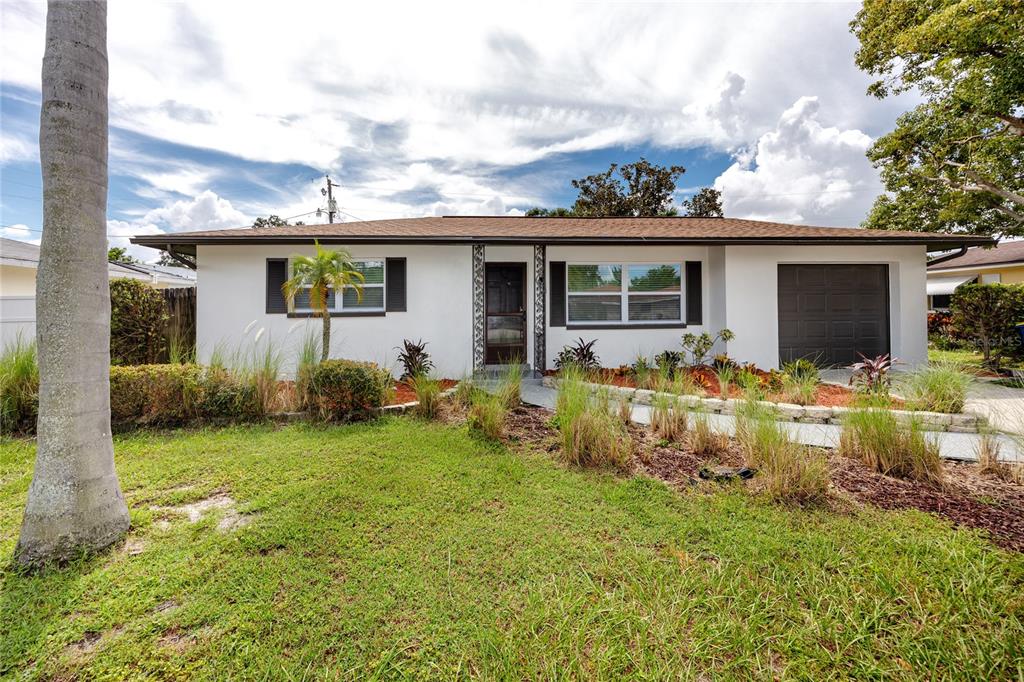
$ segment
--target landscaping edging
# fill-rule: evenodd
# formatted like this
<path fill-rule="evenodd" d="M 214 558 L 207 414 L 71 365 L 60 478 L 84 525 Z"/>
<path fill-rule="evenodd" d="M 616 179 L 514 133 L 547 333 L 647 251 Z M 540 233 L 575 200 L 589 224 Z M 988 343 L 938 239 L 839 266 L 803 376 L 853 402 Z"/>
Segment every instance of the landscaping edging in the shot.
<path fill-rule="evenodd" d="M 900 423 L 918 422 L 924 430 L 932 431 L 962 433 L 977 433 L 985 421 L 979 416 L 965 413 L 953 414 L 919 411 L 897 410 L 890 410 Z M 759 401 L 759 403 L 774 410 L 779 421 L 813 424 L 828 424 L 839 425 L 852 408 L 810 405 L 804 406 L 793 404 Z M 700 409 L 707 412 L 725 415 L 735 415 L 737 406 L 744 401 L 735 399 L 707 398 L 690 395 L 662 394 L 677 400 L 689 410 Z M 650 405 L 657 392 L 645 389 L 637 389 L 606 384 L 585 383 L 591 392 L 606 391 L 613 396 L 624 396 L 636 404 Z M 552 376 L 544 376 L 541 384 L 549 388 L 557 389 L 558 379 Z"/>
<path fill-rule="evenodd" d="M 387 405 L 374 409 L 372 415 L 377 416 L 403 414 L 413 409 L 419 405 L 419 401 L 412 401 L 406 403 Z M 309 412 L 282 412 L 269 415 L 272 420 L 285 423 L 297 421 L 308 418 Z M 447 397 L 455 392 L 457 385 L 439 393 L 441 397 Z"/>

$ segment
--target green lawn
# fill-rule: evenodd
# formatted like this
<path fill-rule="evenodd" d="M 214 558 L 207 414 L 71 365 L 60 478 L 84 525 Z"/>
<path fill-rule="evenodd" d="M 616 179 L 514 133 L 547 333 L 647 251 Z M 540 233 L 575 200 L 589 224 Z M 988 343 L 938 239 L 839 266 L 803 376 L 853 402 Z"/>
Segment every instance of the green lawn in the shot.
<path fill-rule="evenodd" d="M 127 436 L 116 440 L 118 468 L 132 512 L 133 528 L 126 546 L 57 571 L 28 577 L 5 567 L 0 588 L 0 678 L 284 679 L 389 677 L 578 678 L 800 678 L 855 677 L 1018 679 L 1024 674 L 1024 560 L 921 513 L 795 511 L 758 501 L 741 491 L 677 493 L 654 481 L 564 469 L 546 455 L 514 452 L 473 439 L 462 429 L 397 418 L 348 427 L 259 427 Z M 0 555 L 12 554 L 32 465 L 32 442 L 0 443 Z M 152 509 L 193 502 L 217 492 L 229 494 L 252 523 L 226 533 L 215 528 L 228 509 L 214 509 L 195 524 L 179 514 Z"/>
<path fill-rule="evenodd" d="M 983 354 L 968 350 L 943 350 L 928 348 L 928 358 L 930 362 L 952 363 L 968 367 L 982 368 Z"/>

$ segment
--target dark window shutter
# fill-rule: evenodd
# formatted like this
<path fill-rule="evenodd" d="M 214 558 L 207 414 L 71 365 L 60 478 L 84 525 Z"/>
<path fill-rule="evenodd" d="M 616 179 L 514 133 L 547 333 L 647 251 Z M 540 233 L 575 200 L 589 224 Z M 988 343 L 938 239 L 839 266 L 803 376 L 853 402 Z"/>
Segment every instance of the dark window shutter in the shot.
<path fill-rule="evenodd" d="M 287 302 L 281 288 L 287 279 L 287 258 L 267 258 L 266 263 L 266 314 L 283 314 L 288 312 Z"/>
<path fill-rule="evenodd" d="M 566 262 L 551 261 L 550 265 L 549 288 L 549 327 L 566 327 Z"/>
<path fill-rule="evenodd" d="M 686 261 L 685 266 L 685 278 L 686 288 L 685 292 L 686 302 L 686 324 L 691 325 L 702 325 L 702 261 Z"/>
<path fill-rule="evenodd" d="M 405 312 L 407 308 L 407 295 L 406 258 L 386 258 L 386 312 Z"/>

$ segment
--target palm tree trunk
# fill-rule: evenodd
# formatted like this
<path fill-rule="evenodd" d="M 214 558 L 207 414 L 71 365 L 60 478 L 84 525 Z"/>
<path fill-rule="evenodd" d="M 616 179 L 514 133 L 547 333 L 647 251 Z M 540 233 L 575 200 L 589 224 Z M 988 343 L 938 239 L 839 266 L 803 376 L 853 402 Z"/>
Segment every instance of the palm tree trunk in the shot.
<path fill-rule="evenodd" d="M 325 361 L 329 358 L 330 346 L 331 318 L 329 311 L 325 309 L 322 312 L 323 320 L 322 343 L 322 353 L 321 362 Z"/>
<path fill-rule="evenodd" d="M 107 100 L 106 5 L 105 1 L 67 2 L 52 0 L 48 5 L 45 54 L 43 59 L 40 149 L 43 189 L 43 232 L 37 280 L 37 338 L 40 381 L 37 456 L 19 541 L 14 555 L 23 565 L 65 560 L 84 550 L 100 550 L 122 537 L 129 527 L 129 515 L 115 471 L 110 426 L 109 389 L 109 298 L 106 229 L 108 105 Z"/>

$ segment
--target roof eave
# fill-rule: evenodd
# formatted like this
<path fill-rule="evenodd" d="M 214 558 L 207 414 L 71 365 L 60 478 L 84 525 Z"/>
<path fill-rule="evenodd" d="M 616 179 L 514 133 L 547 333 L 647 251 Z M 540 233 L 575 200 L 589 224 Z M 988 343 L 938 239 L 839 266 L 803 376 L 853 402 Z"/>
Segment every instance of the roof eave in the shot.
<path fill-rule="evenodd" d="M 133 244 L 155 248 L 164 248 L 173 244 L 177 251 L 194 255 L 195 245 L 209 245 L 310 244 L 316 241 L 327 244 L 359 243 L 364 244 L 434 244 L 443 245 L 489 243 L 499 244 L 594 245 L 629 245 L 648 244 L 671 245 L 858 245 L 925 245 L 928 251 L 941 251 L 959 247 L 966 244 L 975 245 L 994 243 L 992 239 L 976 236 L 952 237 L 936 239 L 931 235 L 918 239 L 907 237 L 896 238 L 860 237 L 827 238 L 823 237 L 768 237 L 762 238 L 742 237 L 738 238 L 614 237 L 436 236 L 392 236 L 282 235 L 197 237 L 166 235 L 148 235 L 131 238 Z M 183 251 L 182 246 L 192 248 Z"/>

